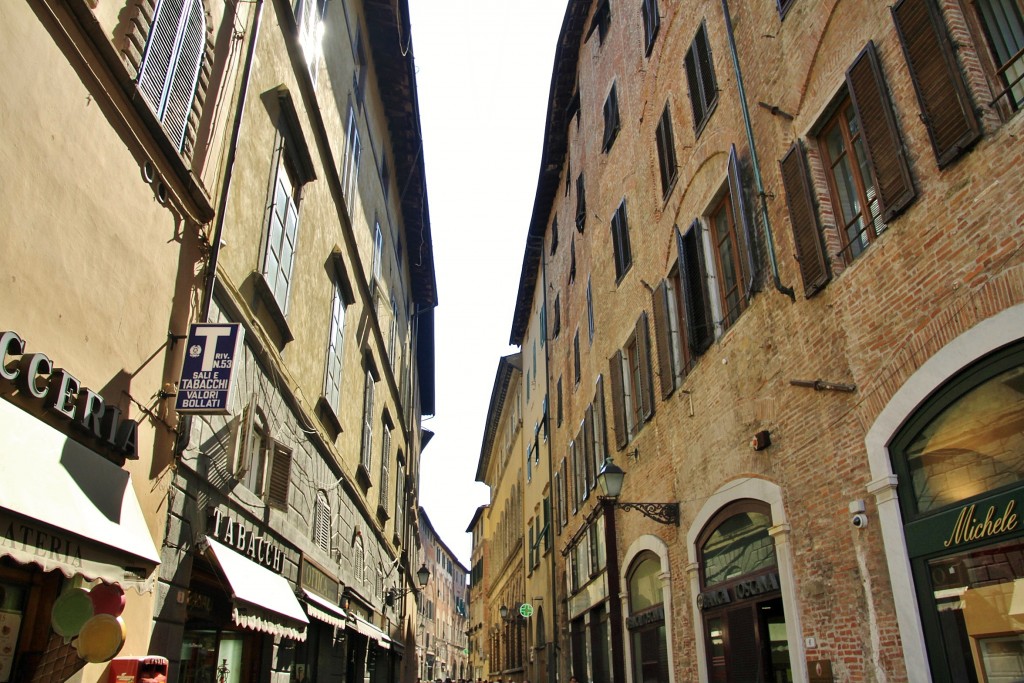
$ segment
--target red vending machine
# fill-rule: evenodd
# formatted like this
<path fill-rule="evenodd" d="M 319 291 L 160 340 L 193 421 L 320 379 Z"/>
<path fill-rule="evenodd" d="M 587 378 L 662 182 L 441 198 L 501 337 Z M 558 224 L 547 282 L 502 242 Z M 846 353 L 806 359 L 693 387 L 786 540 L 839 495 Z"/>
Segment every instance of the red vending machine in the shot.
<path fill-rule="evenodd" d="M 168 667 L 168 661 L 165 657 L 153 656 L 146 656 L 142 657 L 118 657 L 111 661 L 109 683 L 167 683 Z"/>

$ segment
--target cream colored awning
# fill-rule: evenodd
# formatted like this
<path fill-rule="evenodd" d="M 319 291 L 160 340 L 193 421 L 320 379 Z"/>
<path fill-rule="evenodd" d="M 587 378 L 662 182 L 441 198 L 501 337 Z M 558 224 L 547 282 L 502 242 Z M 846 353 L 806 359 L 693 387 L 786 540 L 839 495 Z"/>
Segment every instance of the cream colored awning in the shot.
<path fill-rule="evenodd" d="M 79 575 L 91 580 L 99 579 L 144 591 L 152 587 L 152 574 L 159 558 L 133 487 L 130 474 L 107 459 L 5 400 L 0 399 L 0 556 L 7 556 L 22 564 L 34 563 L 46 571 L 59 570 L 69 578 Z"/>
<path fill-rule="evenodd" d="M 309 616 L 335 627 L 344 629 L 347 625 L 347 615 L 341 607 L 332 604 L 327 600 L 312 592 L 306 589 L 303 589 L 306 604 L 306 608 Z"/>
<path fill-rule="evenodd" d="M 383 631 L 369 622 L 355 615 L 349 615 L 349 619 L 348 626 L 364 636 L 377 641 L 379 646 L 384 649 L 389 649 L 392 641 L 390 637 Z"/>
<path fill-rule="evenodd" d="M 207 536 L 208 552 L 230 586 L 234 603 L 232 613 L 234 622 L 239 626 L 300 641 L 306 640 L 306 627 L 309 622 L 287 579 L 252 561 Z"/>

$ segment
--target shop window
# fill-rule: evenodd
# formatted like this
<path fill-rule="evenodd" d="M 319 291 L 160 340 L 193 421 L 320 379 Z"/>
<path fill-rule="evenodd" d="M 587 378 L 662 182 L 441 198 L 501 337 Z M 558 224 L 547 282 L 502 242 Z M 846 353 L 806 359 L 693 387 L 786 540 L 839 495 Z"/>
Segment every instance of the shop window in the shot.
<path fill-rule="evenodd" d="M 632 657 L 633 681 L 669 681 L 667 643 L 660 574 L 661 564 L 658 557 L 650 553 L 644 553 L 635 560 L 627 575 L 629 604 L 629 613 L 626 622 L 632 647 Z"/>
<path fill-rule="evenodd" d="M 792 680 L 792 674 L 774 542 L 768 531 L 772 524 L 769 505 L 745 499 L 728 506 L 713 517 L 698 539 L 701 591 L 696 601 L 702 615 L 709 679 L 716 681 L 747 681 L 751 683 L 767 683 L 779 680 Z"/>
<path fill-rule="evenodd" d="M 893 468 L 899 479 L 899 497 L 932 677 L 937 682 L 1018 680 L 1024 677 L 1024 627 L 1019 618 L 1024 572 L 1024 541 L 1019 516 L 1024 497 L 1024 348 L 1019 344 L 990 355 L 942 387 L 910 417 L 890 445 Z"/>

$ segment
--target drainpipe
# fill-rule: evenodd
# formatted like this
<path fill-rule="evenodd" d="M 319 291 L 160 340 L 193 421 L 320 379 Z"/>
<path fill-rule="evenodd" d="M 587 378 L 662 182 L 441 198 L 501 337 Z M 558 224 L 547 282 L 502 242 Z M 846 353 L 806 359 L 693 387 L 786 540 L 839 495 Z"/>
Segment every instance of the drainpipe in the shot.
<path fill-rule="evenodd" d="M 750 118 L 740 65 L 738 58 L 730 12 L 728 5 L 728 0 L 722 0 L 722 4 L 729 46 L 736 77 L 736 81 L 748 145 L 750 152 L 755 184 L 764 225 L 770 263 L 772 271 L 774 285 L 777 291 L 786 295 L 795 303 L 795 294 L 794 289 L 781 284 L 773 237 L 760 168 Z"/>
<path fill-rule="evenodd" d="M 551 540 L 549 577 L 551 586 L 550 591 L 549 609 L 552 626 L 547 645 L 547 675 L 548 683 L 556 683 L 558 679 L 558 664 L 557 660 L 559 628 L 557 610 L 559 602 L 557 598 L 556 555 L 554 548 L 554 538 L 553 527 L 556 523 L 558 511 L 555 507 L 554 495 L 551 496 L 550 513 L 548 533 Z M 553 435 L 550 414 L 552 410 L 552 400 L 550 390 L 550 341 L 545 339 L 544 348 L 545 370 L 545 394 L 547 398 L 546 430 L 547 438 L 548 481 L 550 487 L 554 481 L 554 460 L 552 451 Z M 546 260 L 544 256 L 544 247 L 542 238 L 540 253 L 542 281 L 543 302 L 546 320 L 551 313 L 547 306 Z"/>
<path fill-rule="evenodd" d="M 255 49 L 260 26 L 264 0 L 257 0 L 250 30 L 250 36 L 228 151 L 225 174 L 222 184 L 215 219 L 215 223 L 205 281 L 203 298 L 200 310 L 199 321 L 208 322 L 216 279 L 216 273 L 224 225 L 227 200 L 231 183 L 242 118 L 247 96 Z M 178 437 L 175 446 L 176 453 L 181 454 L 189 445 L 191 438 L 192 414 L 186 414 L 180 418 Z"/>

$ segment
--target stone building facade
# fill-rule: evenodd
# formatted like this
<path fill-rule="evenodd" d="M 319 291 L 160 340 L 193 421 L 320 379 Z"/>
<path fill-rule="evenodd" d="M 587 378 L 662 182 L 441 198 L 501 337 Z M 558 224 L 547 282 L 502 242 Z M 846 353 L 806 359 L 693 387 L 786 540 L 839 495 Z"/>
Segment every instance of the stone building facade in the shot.
<path fill-rule="evenodd" d="M 14 653 L 2 659 L 0 680 L 104 681 L 127 666 L 159 666 L 174 681 L 415 680 L 415 569 L 420 566 L 416 495 L 423 436 L 420 422 L 433 408 L 433 315 L 436 293 L 407 4 L 402 0 L 218 3 L 207 0 L 21 0 L 3 5 L 6 77 L 20 89 L 3 108 L 3 195 L 11 212 L 3 230 L 10 297 L 3 328 L 4 438 L 32 439 L 40 455 L 32 469 L 5 462 L 11 488 L 0 496 L 4 520 L 66 540 L 71 560 L 59 561 L 7 543 L 0 559 L 4 620 Z M 183 366 L 207 361 L 202 340 L 237 340 L 194 378 L 231 368 L 232 380 L 198 390 L 180 379 Z M 65 621 L 90 599 L 98 626 Z M 107 596 L 127 588 L 123 608 L 93 598 L 99 585 Z M 124 621 L 124 643 L 112 644 Z M 187 342 L 193 322 L 204 329 Z"/>
<path fill-rule="evenodd" d="M 997 672 L 1019 675 L 1020 628 L 1011 602 L 1020 572 L 1021 391 L 1024 283 L 1021 159 L 1021 3 L 906 0 L 884 7 L 867 2 L 679 3 L 569 2 L 554 63 L 543 156 L 511 337 L 528 357 L 536 338 L 546 339 L 546 391 L 524 399 L 524 414 L 543 414 L 549 423 L 550 477 L 525 484 L 551 490 L 558 577 L 544 604 L 565 605 L 549 638 L 562 644 L 554 680 L 592 681 L 983 680 Z M 601 496 L 600 473 L 617 468 L 625 472 L 619 498 Z"/>
<path fill-rule="evenodd" d="M 419 532 L 425 567 L 430 571 L 430 578 L 423 591 L 419 606 L 419 621 L 417 641 L 421 650 L 419 677 L 424 680 L 464 680 L 470 677 L 468 634 L 470 621 L 469 606 L 469 571 L 465 568 L 435 531 L 424 508 L 419 508 Z"/>

